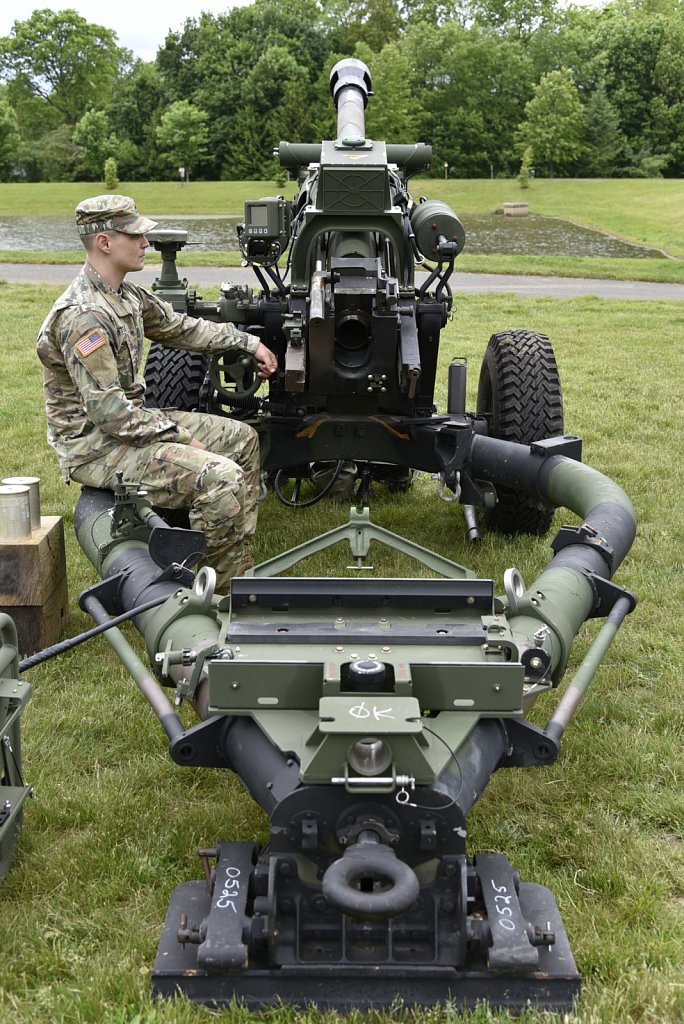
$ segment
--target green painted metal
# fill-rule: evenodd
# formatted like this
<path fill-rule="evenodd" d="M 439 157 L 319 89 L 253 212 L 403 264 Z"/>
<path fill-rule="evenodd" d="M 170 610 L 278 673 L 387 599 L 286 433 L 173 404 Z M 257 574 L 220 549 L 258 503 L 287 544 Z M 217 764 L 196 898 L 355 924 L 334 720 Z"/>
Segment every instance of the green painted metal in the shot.
<path fill-rule="evenodd" d="M 631 500 L 619 485 L 604 474 L 588 465 L 571 459 L 562 459 L 551 470 L 546 490 L 549 498 L 554 505 L 570 509 L 583 517 L 587 515 L 592 507 L 604 502 L 614 502 L 621 506 L 635 520 L 636 516 Z"/>
<path fill-rule="evenodd" d="M 598 668 L 614 639 L 625 617 L 634 608 L 629 596 L 624 596 L 619 599 L 581 663 L 545 729 L 548 735 L 560 738 L 586 692 Z"/>
<path fill-rule="evenodd" d="M 511 632 L 521 644 L 530 643 L 529 639 L 543 623 L 550 631 L 543 645 L 552 655 L 552 678 L 557 684 L 565 670 L 573 641 L 594 606 L 596 595 L 589 579 L 581 572 L 565 567 L 551 566 L 543 570 L 526 591 L 518 603 L 518 613 L 510 618 Z M 620 486 L 603 474 L 588 465 L 568 459 L 560 459 L 550 472 L 546 492 L 556 506 L 568 508 L 584 519 L 596 505 L 614 503 L 621 507 L 635 521 L 635 514 L 631 501 Z"/>
<path fill-rule="evenodd" d="M 304 188 L 309 190 L 310 199 L 292 251 L 291 279 L 293 292 L 308 292 L 313 248 L 317 238 L 328 231 L 353 232 L 377 232 L 390 240 L 394 253 L 395 267 L 402 272 L 397 275 L 402 281 L 404 269 L 408 275 L 407 284 L 413 296 L 413 260 L 406 261 L 402 217 L 400 210 L 393 205 L 392 187 L 385 143 L 376 141 L 363 149 L 343 149 L 328 141 L 322 144 L 319 164 L 305 183 Z"/>
<path fill-rule="evenodd" d="M 379 526 L 371 522 L 369 508 L 360 509 L 351 507 L 349 522 L 263 562 L 246 572 L 245 576 L 275 576 L 283 573 L 308 557 L 345 540 L 349 542 L 354 565 L 347 568 L 373 569 L 364 563 L 368 555 L 371 541 L 375 540 L 415 560 L 433 571 L 447 578 L 474 578 L 475 574 L 463 566 Z"/>
<path fill-rule="evenodd" d="M 524 593 L 513 613 L 494 597 L 492 583 L 476 579 L 471 571 L 372 523 L 368 509 L 351 509 L 349 522 L 257 566 L 242 579 L 239 592 L 224 597 L 179 586 L 163 605 L 141 615 L 141 629 L 158 675 L 176 687 L 177 700 L 201 698 L 202 715 L 248 715 L 280 750 L 290 750 L 300 760 L 302 782 L 319 783 L 346 776 L 352 737 L 382 735 L 392 750 L 392 772 L 429 784 L 444 770 L 481 717 L 522 718 L 530 702 L 561 677 L 574 638 L 596 600 L 590 581 L 577 570 L 550 565 Z M 272 581 L 310 555 L 342 542 L 349 544 L 355 568 L 364 568 L 372 539 L 389 546 L 453 581 L 455 602 L 448 614 L 430 609 L 429 587 L 438 581 L 405 581 L 407 595 L 415 589 L 415 600 L 389 610 L 366 599 L 378 580 L 324 581 L 334 589 L 349 583 L 359 591 L 349 607 L 315 599 L 317 581 L 311 581 L 315 598 L 299 606 L 288 596 L 300 594 L 301 579 L 269 594 Z M 123 552 L 144 550 L 135 516 L 111 537 L 111 520 L 100 515 L 81 534 L 86 551 L 105 576 Z M 562 460 L 555 473 L 554 491 L 580 512 L 621 491 L 597 471 Z M 362 659 L 378 659 L 386 667 L 391 693 L 350 693 L 346 679 L 352 664 Z M 521 656 L 533 646 L 550 657 L 550 672 L 546 678 L 528 680 Z M 146 522 L 145 497 L 140 495 L 140 522 Z"/>
<path fill-rule="evenodd" d="M 0 612 L 0 880 L 7 874 L 16 856 L 23 820 L 24 804 L 27 797 L 33 795 L 33 788 L 25 783 L 22 772 L 22 755 L 20 718 L 32 694 L 32 687 L 18 677 L 18 644 L 16 631 L 13 620 L 6 614 Z"/>

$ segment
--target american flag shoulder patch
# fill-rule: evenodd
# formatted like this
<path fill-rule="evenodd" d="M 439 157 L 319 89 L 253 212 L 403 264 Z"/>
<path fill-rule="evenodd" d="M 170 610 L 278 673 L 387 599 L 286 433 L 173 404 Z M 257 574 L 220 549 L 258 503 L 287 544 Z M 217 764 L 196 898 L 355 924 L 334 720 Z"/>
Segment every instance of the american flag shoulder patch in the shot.
<path fill-rule="evenodd" d="M 83 336 L 76 344 L 75 347 L 83 357 L 88 356 L 97 349 L 106 344 L 106 339 L 99 330 L 95 329 Z"/>

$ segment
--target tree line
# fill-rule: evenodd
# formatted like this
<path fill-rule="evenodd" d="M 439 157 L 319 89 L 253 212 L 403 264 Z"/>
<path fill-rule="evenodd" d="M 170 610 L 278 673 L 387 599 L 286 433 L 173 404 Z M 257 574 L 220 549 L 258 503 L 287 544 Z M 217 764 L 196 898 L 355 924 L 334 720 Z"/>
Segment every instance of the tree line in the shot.
<path fill-rule="evenodd" d="M 684 176 L 684 0 L 613 0 L 600 9 L 560 5 L 559 0 L 255 0 L 251 5 L 187 19 L 182 27 L 168 34 L 154 61 L 142 62 L 120 46 L 115 32 L 85 20 L 73 10 L 37 10 L 0 39 L 0 181 L 101 181 L 106 163 L 110 180 L 162 180 L 183 173 L 201 179 L 277 179 L 279 172 L 273 152 L 280 140 L 311 142 L 334 137 L 337 123 L 328 88 L 329 71 L 340 57 L 357 56 L 371 67 L 374 94 L 366 111 L 366 135 L 392 142 L 428 142 L 434 149 L 433 175 L 463 177 L 530 175 L 670 177 Z"/>

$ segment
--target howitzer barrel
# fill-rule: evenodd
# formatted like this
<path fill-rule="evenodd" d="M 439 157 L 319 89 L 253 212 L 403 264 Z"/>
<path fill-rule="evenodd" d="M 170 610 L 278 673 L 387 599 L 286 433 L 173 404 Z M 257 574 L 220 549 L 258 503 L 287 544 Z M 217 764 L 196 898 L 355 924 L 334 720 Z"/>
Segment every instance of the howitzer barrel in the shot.
<path fill-rule="evenodd" d="M 365 143 L 365 108 L 371 89 L 371 78 L 369 68 L 361 61 L 351 58 L 338 62 L 332 70 L 330 81 L 331 92 L 337 109 L 337 142 L 350 147 L 361 146 Z"/>

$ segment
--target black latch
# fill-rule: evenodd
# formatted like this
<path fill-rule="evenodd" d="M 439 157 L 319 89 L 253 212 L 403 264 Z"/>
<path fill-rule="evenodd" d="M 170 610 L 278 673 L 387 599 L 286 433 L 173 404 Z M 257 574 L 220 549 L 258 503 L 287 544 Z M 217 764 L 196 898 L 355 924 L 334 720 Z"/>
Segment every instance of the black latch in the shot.
<path fill-rule="evenodd" d="M 198 948 L 197 961 L 198 967 L 212 973 L 246 968 L 248 958 L 248 949 L 243 937 L 249 933 L 247 906 L 251 878 L 258 848 L 252 842 L 218 842 L 217 847 L 218 855 L 214 871 L 214 880 L 210 912 L 204 923 L 205 938 Z"/>
<path fill-rule="evenodd" d="M 524 973 L 537 970 L 539 966 L 539 950 L 531 943 L 527 923 L 524 918 L 518 899 L 513 870 L 504 854 L 492 854 L 478 853 L 475 859 L 475 867 L 480 883 L 491 936 L 491 945 L 488 950 L 488 967 L 494 971 L 511 971 L 517 973 Z"/>
<path fill-rule="evenodd" d="M 545 456 L 560 455 L 581 462 L 582 456 L 582 438 L 574 435 L 562 435 L 560 436 L 547 438 L 532 442 L 530 446 L 531 451 Z"/>
<path fill-rule="evenodd" d="M 556 553 L 567 546 L 580 544 L 592 547 L 600 552 L 612 571 L 614 556 L 614 550 L 597 530 L 585 522 L 577 527 L 567 526 L 561 527 L 551 543 L 552 550 Z"/>

